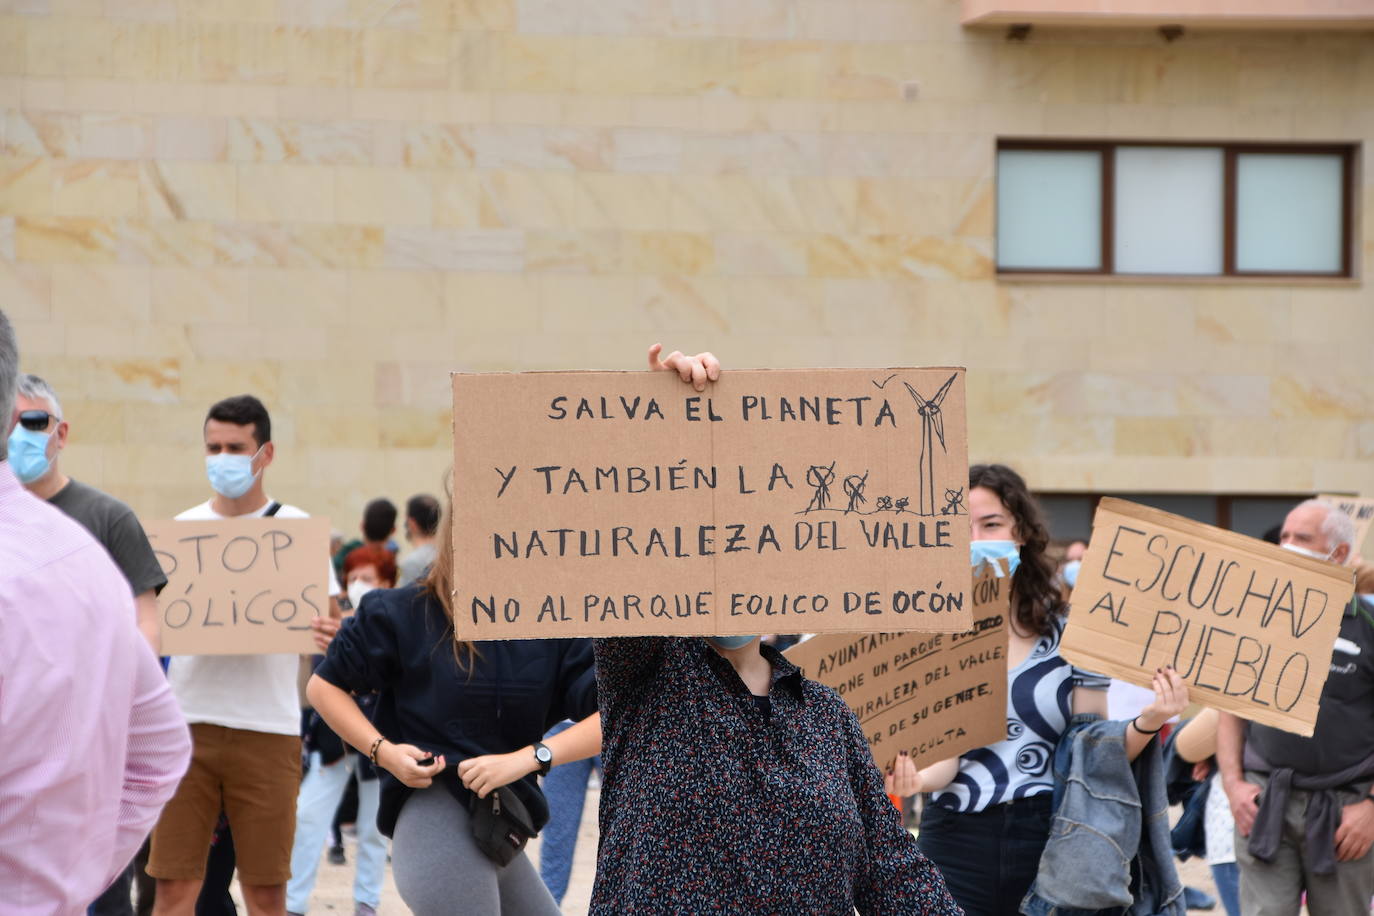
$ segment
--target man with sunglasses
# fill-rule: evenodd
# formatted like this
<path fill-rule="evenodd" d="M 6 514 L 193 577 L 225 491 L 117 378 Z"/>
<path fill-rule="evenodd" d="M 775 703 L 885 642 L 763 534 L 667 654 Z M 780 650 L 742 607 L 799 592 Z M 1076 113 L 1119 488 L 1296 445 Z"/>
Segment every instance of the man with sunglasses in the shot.
<path fill-rule="evenodd" d="M 156 654 L 160 649 L 157 595 L 168 581 L 134 512 L 124 502 L 64 474 L 60 467 L 60 456 L 67 443 L 70 425 L 63 417 L 59 399 L 51 386 L 39 376 L 20 375 L 16 403 L 20 418 L 8 440 L 11 468 L 29 492 L 45 500 L 81 524 L 104 547 L 129 582 L 135 597 L 139 629 Z"/>

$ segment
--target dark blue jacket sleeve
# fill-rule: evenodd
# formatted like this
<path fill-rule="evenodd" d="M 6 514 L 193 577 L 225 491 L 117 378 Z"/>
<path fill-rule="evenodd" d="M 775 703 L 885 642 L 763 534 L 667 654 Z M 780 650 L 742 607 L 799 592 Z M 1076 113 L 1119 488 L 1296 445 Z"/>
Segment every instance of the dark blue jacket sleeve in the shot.
<path fill-rule="evenodd" d="M 396 623 L 380 596 L 370 594 L 365 596 L 353 616 L 345 620 L 333 641 L 324 660 L 316 670 L 316 674 L 336 687 L 356 693 L 384 690 L 400 679 L 401 665 Z"/>
<path fill-rule="evenodd" d="M 546 724 L 546 728 L 564 719 L 581 720 L 597 711 L 598 697 L 593 648 L 590 639 L 574 639 L 568 641 L 561 654 L 554 705 L 555 713 Z"/>

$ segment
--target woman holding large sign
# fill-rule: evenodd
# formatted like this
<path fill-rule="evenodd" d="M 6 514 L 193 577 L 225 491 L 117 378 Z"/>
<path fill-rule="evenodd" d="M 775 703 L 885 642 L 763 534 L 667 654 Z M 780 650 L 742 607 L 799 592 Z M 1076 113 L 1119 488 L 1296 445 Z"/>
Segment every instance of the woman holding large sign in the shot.
<path fill-rule="evenodd" d="M 729 637 L 632 637 L 595 640 L 603 732 L 602 838 L 591 908 L 593 914 L 728 913 L 891 913 L 958 914 L 937 869 L 921 854 L 888 798 L 858 720 L 835 692 L 805 678 L 795 666 L 755 636 Z M 709 353 L 689 358 L 677 352 L 661 363 L 658 346 L 649 351 L 652 368 L 676 371 L 699 389 L 719 375 L 719 365 Z"/>
<path fill-rule="evenodd" d="M 444 916 L 456 912 L 526 916 L 556 916 L 560 911 L 521 848 L 547 819 L 547 808 L 534 776 L 551 766 L 595 755 L 600 740 L 591 647 L 586 640 L 569 639 L 488 641 L 478 646 L 454 640 L 451 603 L 453 562 L 450 507 L 440 528 L 439 550 L 430 574 L 421 586 L 370 591 L 353 617 L 337 630 L 321 623 L 323 639 L 333 635 L 327 656 L 309 682 L 307 693 L 316 710 L 337 734 L 383 769 L 378 827 L 393 840 L 393 875 L 404 902 L 418 916 Z M 349 692 L 380 694 L 373 722 L 360 711 Z M 566 717 L 582 721 L 542 743 L 546 730 Z"/>
<path fill-rule="evenodd" d="M 919 848 L 939 866 L 955 899 L 967 914 L 1016 914 L 1035 877 L 1050 832 L 1054 752 L 1073 715 L 1091 713 L 1106 718 L 1109 679 L 1074 668 L 1058 654 L 1066 611 L 1046 549 L 1050 537 L 1037 504 L 1021 476 L 1004 465 L 975 465 L 970 470 L 971 561 L 975 567 L 985 562 L 1006 562 L 1012 576 L 1012 625 L 1009 629 L 1007 738 L 1001 742 L 916 770 L 908 757 L 897 761 L 896 783 L 899 794 L 929 793 L 920 828 Z M 1126 727 L 1126 755 L 1133 760 L 1165 723 L 1187 705 L 1187 686 L 1173 670 L 1162 670 L 1154 676 L 1155 699 Z"/>

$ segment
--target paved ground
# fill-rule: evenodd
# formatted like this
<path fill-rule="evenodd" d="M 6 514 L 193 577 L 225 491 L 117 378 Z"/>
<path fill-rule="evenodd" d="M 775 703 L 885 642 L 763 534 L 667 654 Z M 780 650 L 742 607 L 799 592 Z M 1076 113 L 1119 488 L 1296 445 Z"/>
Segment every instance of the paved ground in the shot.
<path fill-rule="evenodd" d="M 563 912 L 572 916 L 586 913 L 594 874 L 597 837 L 596 815 L 600 791 L 590 788 L 584 813 L 569 892 L 563 903 Z M 348 838 L 348 865 L 336 866 L 323 862 L 311 912 L 352 915 L 353 848 Z M 1208 866 L 1197 858 L 1178 864 L 1180 877 L 1185 883 L 1214 893 L 1215 889 Z M 395 889 L 388 868 L 387 887 L 380 912 L 384 916 L 405 916 L 408 912 Z M 531 854 L 537 864 L 539 840 L 531 843 Z M 1215 914 L 1222 916 L 1219 906 Z"/>

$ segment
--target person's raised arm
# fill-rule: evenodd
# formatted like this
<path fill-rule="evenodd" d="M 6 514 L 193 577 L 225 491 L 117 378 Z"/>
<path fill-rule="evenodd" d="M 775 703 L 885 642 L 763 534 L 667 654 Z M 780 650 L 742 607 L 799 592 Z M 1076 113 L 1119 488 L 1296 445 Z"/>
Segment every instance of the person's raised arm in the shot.
<path fill-rule="evenodd" d="M 595 639 L 596 675 L 602 708 L 609 709 L 655 673 L 662 661 L 667 639 L 660 637 L 616 637 Z M 720 361 L 709 351 L 690 356 L 676 350 L 662 358 L 663 344 L 655 343 L 648 348 L 648 366 L 651 371 L 676 372 L 682 380 L 701 392 L 709 381 L 717 381 L 721 373 Z"/>
<path fill-rule="evenodd" d="M 938 761 L 918 770 L 910 756 L 901 752 L 885 778 L 885 790 L 887 794 L 905 797 L 922 793 L 933 793 L 941 791 L 950 785 L 958 774 L 960 757 L 953 757 Z"/>
<path fill-rule="evenodd" d="M 1184 711 L 1188 704 L 1187 684 L 1171 666 L 1157 670 L 1152 679 L 1152 686 L 1156 698 L 1128 723 L 1125 735 L 1125 746 L 1127 758 L 1134 761 L 1167 722 Z"/>
<path fill-rule="evenodd" d="M 1249 836 L 1258 810 L 1257 799 L 1260 793 L 1260 787 L 1245 780 L 1243 771 L 1244 723 L 1239 717 L 1227 712 L 1218 712 L 1216 743 L 1216 755 L 1218 768 L 1237 829 L 1242 836 Z"/>

